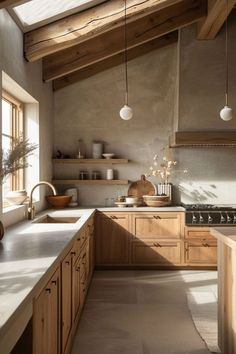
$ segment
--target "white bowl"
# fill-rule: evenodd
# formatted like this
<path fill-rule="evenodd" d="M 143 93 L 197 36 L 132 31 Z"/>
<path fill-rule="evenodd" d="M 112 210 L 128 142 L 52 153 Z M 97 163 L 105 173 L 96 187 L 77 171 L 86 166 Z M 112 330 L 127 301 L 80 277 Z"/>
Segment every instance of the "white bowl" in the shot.
<path fill-rule="evenodd" d="M 6 199 L 10 205 L 21 205 L 27 198 L 27 192 L 24 190 L 19 190 L 17 191 L 9 191 L 6 196 Z"/>
<path fill-rule="evenodd" d="M 125 199 L 126 203 L 131 204 L 138 203 L 139 202 L 139 198 L 137 197 L 133 197 L 129 196 L 131 197 L 126 197 Z"/>
<path fill-rule="evenodd" d="M 103 153 L 102 156 L 106 159 L 110 159 L 116 155 L 113 153 Z"/>

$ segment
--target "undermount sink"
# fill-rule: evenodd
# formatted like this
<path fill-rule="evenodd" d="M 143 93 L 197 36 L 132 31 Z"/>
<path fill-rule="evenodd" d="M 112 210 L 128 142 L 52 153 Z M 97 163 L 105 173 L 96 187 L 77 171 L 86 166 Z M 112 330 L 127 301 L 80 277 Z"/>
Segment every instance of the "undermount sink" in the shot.
<path fill-rule="evenodd" d="M 76 223 L 80 218 L 81 217 L 60 216 L 56 217 L 48 215 L 47 215 L 33 222 L 36 223 L 69 223 Z"/>

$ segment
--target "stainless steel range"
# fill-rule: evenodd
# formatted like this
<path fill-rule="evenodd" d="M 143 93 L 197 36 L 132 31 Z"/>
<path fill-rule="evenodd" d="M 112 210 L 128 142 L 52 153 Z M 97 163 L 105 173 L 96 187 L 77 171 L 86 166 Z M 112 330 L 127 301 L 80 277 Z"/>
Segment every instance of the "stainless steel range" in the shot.
<path fill-rule="evenodd" d="M 230 206 L 225 206 L 206 204 L 181 204 L 186 210 L 185 217 L 185 221 L 186 225 L 204 226 L 209 225 L 207 226 L 213 225 L 215 226 L 236 224 L 236 207 Z"/>

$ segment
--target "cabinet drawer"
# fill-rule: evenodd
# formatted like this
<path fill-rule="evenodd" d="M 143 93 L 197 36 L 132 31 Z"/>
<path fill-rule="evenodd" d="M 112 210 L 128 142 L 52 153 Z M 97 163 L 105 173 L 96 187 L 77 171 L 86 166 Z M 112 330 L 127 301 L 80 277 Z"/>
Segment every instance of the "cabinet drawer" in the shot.
<path fill-rule="evenodd" d="M 151 264 L 162 265 L 172 265 L 181 263 L 181 243 L 173 241 L 174 242 L 158 242 L 155 240 L 142 242 L 140 241 L 134 241 L 132 244 L 132 263 L 134 264 L 147 265 Z"/>
<path fill-rule="evenodd" d="M 181 239 L 181 223 L 182 219 L 180 214 L 174 213 L 156 213 L 154 214 L 141 214 L 133 216 L 133 235 L 137 238 L 142 239 L 150 239 L 157 238 L 162 239 L 169 238 L 174 239 L 172 238 Z"/>
<path fill-rule="evenodd" d="M 210 232 L 210 228 L 208 227 L 186 227 L 185 230 L 185 239 L 199 239 L 203 240 L 208 239 L 214 241 L 216 241 L 216 239 L 212 236 Z"/>
<path fill-rule="evenodd" d="M 197 241 L 195 241 L 190 242 L 185 242 L 185 263 L 189 264 L 189 265 L 193 264 L 212 265 L 216 265 L 217 263 L 217 243 L 214 241 L 209 241 L 201 242 Z"/>

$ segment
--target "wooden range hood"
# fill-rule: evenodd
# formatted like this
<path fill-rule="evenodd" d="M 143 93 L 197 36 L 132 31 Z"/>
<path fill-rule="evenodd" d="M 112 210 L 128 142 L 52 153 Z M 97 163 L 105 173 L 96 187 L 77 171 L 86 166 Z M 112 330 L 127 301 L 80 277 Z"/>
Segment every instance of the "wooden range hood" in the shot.
<path fill-rule="evenodd" d="M 170 137 L 169 146 L 173 148 L 182 147 L 187 147 L 187 146 L 191 147 L 197 146 L 195 147 L 214 146 L 236 146 L 236 131 L 232 131 L 226 130 L 228 131 L 180 131 L 176 132 Z"/>

